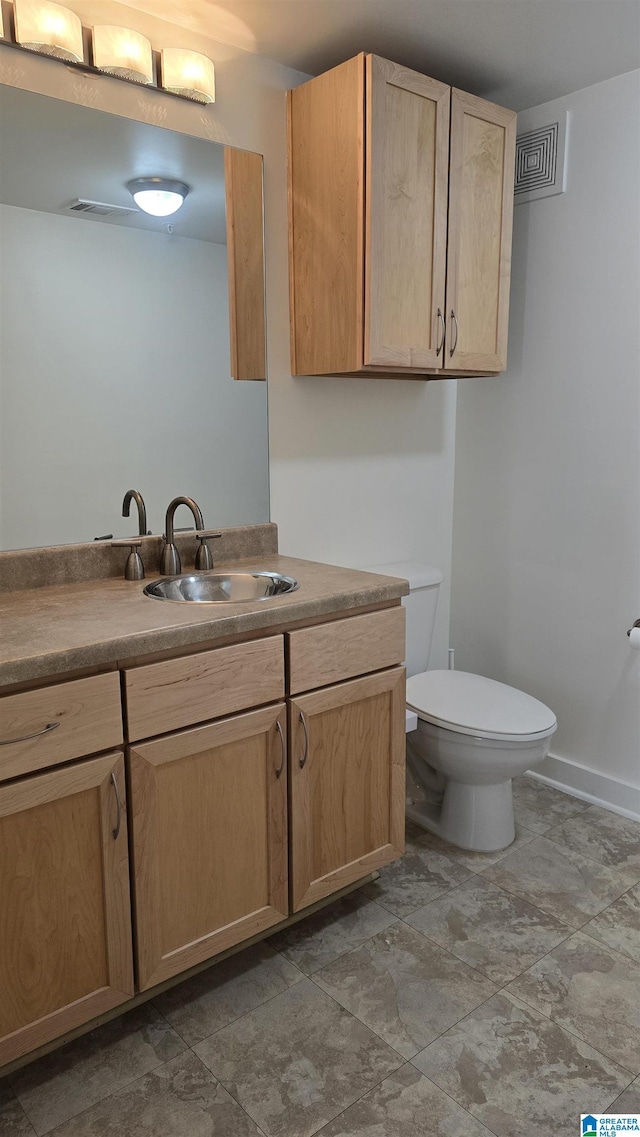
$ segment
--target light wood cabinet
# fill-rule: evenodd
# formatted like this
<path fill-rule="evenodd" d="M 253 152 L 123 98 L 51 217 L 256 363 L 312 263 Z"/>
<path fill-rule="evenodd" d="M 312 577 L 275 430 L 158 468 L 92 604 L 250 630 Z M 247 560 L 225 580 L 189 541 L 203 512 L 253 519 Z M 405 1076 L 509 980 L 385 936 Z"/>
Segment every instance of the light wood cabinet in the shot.
<path fill-rule="evenodd" d="M 364 53 L 288 93 L 291 352 L 293 375 L 351 374 L 394 378 L 495 373 L 505 368 L 512 218 L 516 114 L 385 60 Z"/>
<path fill-rule="evenodd" d="M 281 635 L 249 643 L 237 644 L 124 670 L 129 740 L 135 741 L 216 718 L 283 698 L 285 689 L 283 639 Z"/>
<path fill-rule="evenodd" d="M 124 1002 L 134 994 L 133 982 L 124 761 L 121 753 L 115 753 L 0 786 L 0 1066 L 24 1054 Z"/>
<path fill-rule="evenodd" d="M 285 707 L 282 703 L 133 747 L 130 754 L 131 778 L 132 839 L 138 980 L 141 989 L 148 988 L 282 921 L 288 914 L 287 875 L 287 780 Z"/>
<path fill-rule="evenodd" d="M 263 155 L 226 146 L 224 152 L 229 302 L 231 376 L 237 380 L 266 380 L 266 339 L 263 186 Z"/>
<path fill-rule="evenodd" d="M 215 956 L 283 924 L 291 914 L 354 883 L 402 854 L 404 835 L 404 668 L 404 609 L 399 605 L 170 659 L 5 696 L 0 702 L 9 731 L 19 735 L 56 718 L 61 728 L 23 743 L 19 740 L 0 750 L 0 1067 L 35 1050 Z M 120 679 L 126 719 L 127 751 L 79 758 L 77 752 L 103 749 L 107 739 L 122 738 Z M 46 760 L 54 768 L 37 772 Z"/>
<path fill-rule="evenodd" d="M 405 635 L 406 609 L 400 605 L 389 609 L 348 618 L 288 633 L 289 693 L 293 695 L 378 670 L 382 670 L 402 662 L 405 655 Z"/>
<path fill-rule="evenodd" d="M 119 674 L 112 672 L 25 691 L 0 697 L 0 781 L 18 777 L 96 752 L 116 747 L 123 742 L 123 730 Z"/>
<path fill-rule="evenodd" d="M 401 856 L 404 846 L 405 761 L 405 669 L 396 668 L 293 698 L 290 705 L 291 771 L 291 866 L 293 911 L 297 911 Z"/>

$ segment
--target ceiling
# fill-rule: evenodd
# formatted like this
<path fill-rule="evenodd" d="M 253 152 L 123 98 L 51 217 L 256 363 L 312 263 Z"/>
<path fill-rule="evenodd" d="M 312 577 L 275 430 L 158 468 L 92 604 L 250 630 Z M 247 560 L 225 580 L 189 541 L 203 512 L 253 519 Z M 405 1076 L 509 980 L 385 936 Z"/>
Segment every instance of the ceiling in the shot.
<path fill-rule="evenodd" d="M 640 0 L 215 0 L 123 0 L 128 5 L 224 43 L 252 51 L 309 74 L 317 74 L 363 50 L 380 54 L 441 80 L 519 110 L 553 99 L 640 66 Z"/>
<path fill-rule="evenodd" d="M 223 145 L 5 85 L 0 85 L 0 203 L 64 215 L 79 224 L 102 223 L 166 233 L 169 221 L 176 235 L 226 244 L 225 199 Z M 191 190 L 181 210 L 170 218 L 158 219 L 139 211 L 117 218 L 90 216 L 68 212 L 69 205 L 79 198 L 136 209 L 125 183 L 133 178 L 152 175 L 177 179 L 187 183 Z"/>

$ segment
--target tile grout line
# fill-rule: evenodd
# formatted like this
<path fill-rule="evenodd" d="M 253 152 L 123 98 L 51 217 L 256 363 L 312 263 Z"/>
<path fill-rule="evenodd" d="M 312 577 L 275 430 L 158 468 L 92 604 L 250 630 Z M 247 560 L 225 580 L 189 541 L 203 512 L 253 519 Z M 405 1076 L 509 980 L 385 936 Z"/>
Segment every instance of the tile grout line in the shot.
<path fill-rule="evenodd" d="M 592 1042 L 588 1041 L 571 1029 L 558 1022 L 551 1016 L 546 1015 L 527 1001 L 522 995 L 515 995 L 503 988 L 504 993 L 509 997 L 522 1004 L 525 1009 L 533 1012 L 545 1021 L 553 1023 L 561 1032 L 587 1046 L 602 1059 L 613 1064 L 624 1074 L 629 1074 L 631 1081 L 613 1100 L 620 1096 L 640 1075 L 633 1073 L 617 1059 L 606 1054 L 594 1046 Z"/>
<path fill-rule="evenodd" d="M 309 977 L 295 964 L 275 949 L 270 949 L 277 955 L 284 959 L 286 963 L 295 968 L 300 973 L 300 978 L 296 982 L 285 987 L 282 991 L 278 991 L 248 1010 L 241 1013 L 218 1027 L 203 1038 L 192 1044 L 188 1043 L 184 1038 L 168 1019 L 166 1020 L 171 1028 L 185 1044 L 188 1049 L 194 1050 L 195 1046 L 200 1045 L 216 1035 L 222 1030 L 241 1020 L 241 1019 L 265 1006 L 274 999 L 296 986 L 303 980 Z"/>
<path fill-rule="evenodd" d="M 316 1130 L 310 1137 L 321 1137 L 325 1128 L 337 1121 L 347 1113 L 349 1109 L 361 1102 L 375 1089 L 393 1077 L 406 1066 L 411 1066 L 418 1075 L 441 1093 L 466 1114 L 475 1123 L 484 1124 L 450 1094 L 439 1086 L 415 1066 L 411 1059 L 405 1059 L 398 1069 L 379 1081 L 333 1118 L 324 1124 L 320 1130 Z M 499 1137 L 485 1125 L 485 1129 L 495 1137 Z"/>
<path fill-rule="evenodd" d="M 590 1043 L 581 1038 L 558 1023 L 546 1016 L 536 1008 L 533 1007 L 519 996 L 515 996 L 506 991 L 506 985 L 489 998 L 494 998 L 495 995 L 504 993 L 507 997 L 513 999 L 517 1004 L 519 1003 L 523 1009 L 531 1012 L 543 1021 L 550 1022 L 562 1033 L 586 1045 L 596 1054 L 602 1059 L 608 1062 L 612 1062 L 623 1074 L 630 1074 L 630 1071 L 615 1060 L 610 1058 L 597 1049 Z M 611 1102 L 607 1103 L 606 1109 L 617 1100 L 634 1082 L 639 1075 L 632 1075 L 631 1080 L 612 1100 Z M 461 1019 L 453 1026 L 459 1026 L 464 1020 L 474 1014 L 483 1006 L 491 1000 L 487 999 L 484 1003 L 475 1008 Z M 450 1027 L 443 1032 L 426 1047 L 423 1050 L 434 1044 L 446 1035 L 454 1027 Z M 419 1051 L 413 1058 L 406 1060 L 420 1073 L 422 1073 L 417 1066 L 414 1065 L 414 1061 L 422 1051 Z M 458 1102 L 456 1098 L 452 1097 L 450 1098 L 463 1109 L 467 1108 Z M 442 1092 L 447 1092 L 440 1086 L 434 1082 L 438 1089 L 442 1089 Z M 475 1114 L 470 1116 L 474 1116 L 474 1120 L 478 1121 L 481 1119 L 475 1118 Z"/>
<path fill-rule="evenodd" d="M 508 894 L 529 904 L 545 915 L 550 916 L 566 926 L 571 928 L 573 932 L 581 930 L 584 926 L 618 901 L 626 893 L 622 893 L 602 909 L 592 915 L 588 915 L 583 923 L 576 927 L 552 913 L 543 908 L 530 897 L 526 897 L 512 890 L 503 883 L 495 886 L 503 889 Z M 485 877 L 488 882 L 494 884 L 490 879 Z M 484 876 L 484 872 L 480 874 Z"/>

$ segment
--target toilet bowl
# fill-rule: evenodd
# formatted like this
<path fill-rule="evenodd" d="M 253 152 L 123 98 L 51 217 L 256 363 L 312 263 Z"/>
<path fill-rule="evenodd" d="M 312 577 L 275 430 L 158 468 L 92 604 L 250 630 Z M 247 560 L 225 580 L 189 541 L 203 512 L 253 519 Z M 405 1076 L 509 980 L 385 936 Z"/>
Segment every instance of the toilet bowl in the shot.
<path fill-rule="evenodd" d="M 407 681 L 407 705 L 418 714 L 417 730 L 407 735 L 407 817 L 459 847 L 476 851 L 496 851 L 510 845 L 515 837 L 511 779 L 538 765 L 548 753 L 551 738 L 557 727 L 555 716 L 544 704 L 516 689 L 484 677 L 464 672 L 435 670 L 414 676 Z"/>
<path fill-rule="evenodd" d="M 407 734 L 407 817 L 451 843 L 468 850 L 491 853 L 509 846 L 515 838 L 511 779 L 540 764 L 546 756 L 557 725 L 554 714 L 545 704 L 517 689 L 482 676 L 455 670 L 427 670 L 435 620 L 438 591 L 443 578 L 440 571 L 429 566 L 405 562 L 376 566 L 369 570 L 409 579 L 410 593 L 402 602 L 407 609 L 407 707 L 418 715 L 417 729 Z"/>

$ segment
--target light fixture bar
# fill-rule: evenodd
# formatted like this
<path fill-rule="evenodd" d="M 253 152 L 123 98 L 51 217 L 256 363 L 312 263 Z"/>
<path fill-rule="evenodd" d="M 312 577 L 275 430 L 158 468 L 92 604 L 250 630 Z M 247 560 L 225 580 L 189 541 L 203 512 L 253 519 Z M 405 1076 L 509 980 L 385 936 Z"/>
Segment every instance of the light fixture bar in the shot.
<path fill-rule="evenodd" d="M 180 48 L 163 48 L 160 54 L 162 81 L 157 83 L 154 77 L 154 53 L 152 45 L 142 34 L 130 29 L 113 25 L 97 25 L 92 29 L 85 29 L 76 13 L 50 0 L 13 0 L 13 39 L 10 30 L 12 21 L 3 21 L 3 6 L 10 7 L 0 0 L 0 41 L 3 46 L 40 53 L 73 65 L 77 69 L 93 75 L 107 74 L 121 80 L 156 88 L 172 96 L 207 104 L 215 101 L 215 71 L 213 62 L 202 54 Z M 84 60 L 84 31 L 88 31 L 91 48 L 91 64 Z"/>

